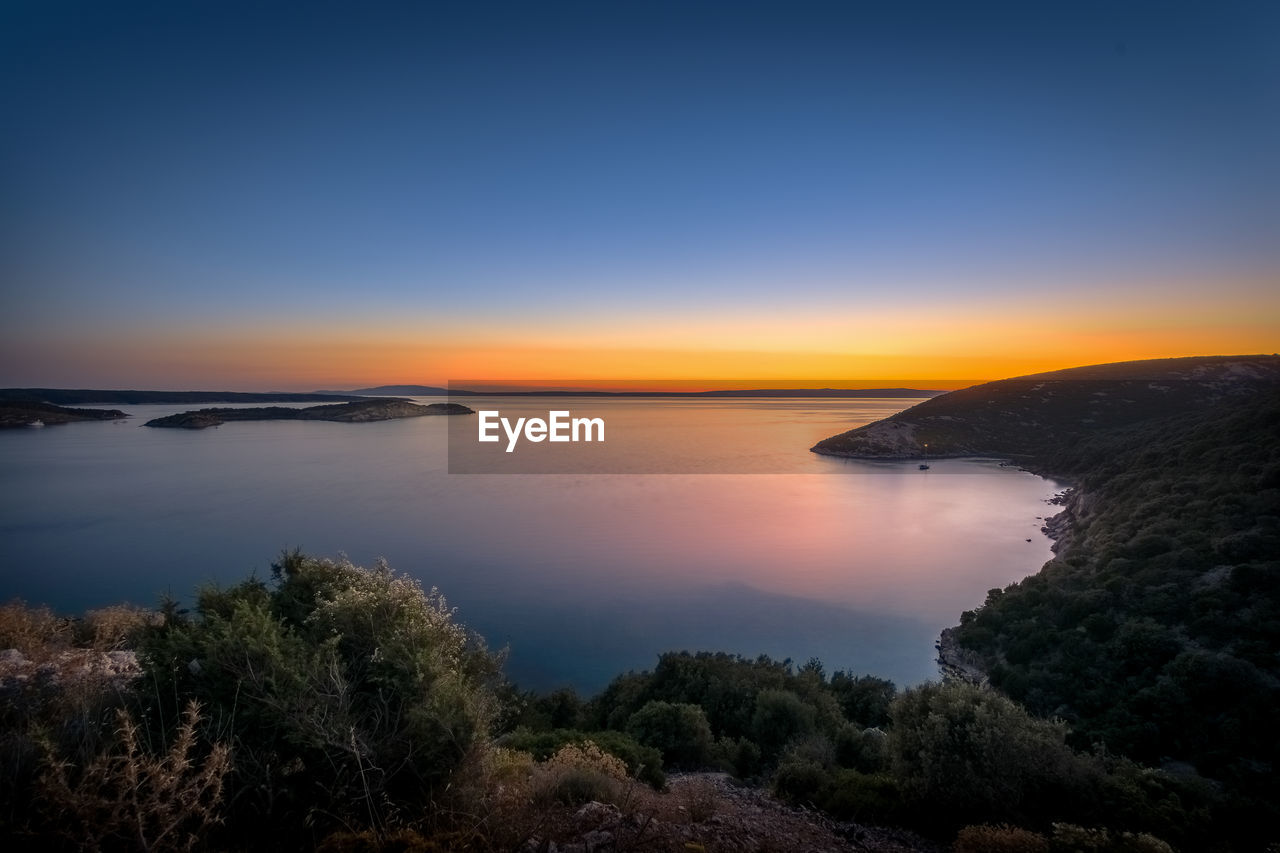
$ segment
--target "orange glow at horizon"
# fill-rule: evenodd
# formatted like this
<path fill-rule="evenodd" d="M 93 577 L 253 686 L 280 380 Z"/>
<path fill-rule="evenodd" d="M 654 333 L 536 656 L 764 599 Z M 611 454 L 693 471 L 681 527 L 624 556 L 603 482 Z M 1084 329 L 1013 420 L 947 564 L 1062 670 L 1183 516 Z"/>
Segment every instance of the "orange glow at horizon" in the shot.
<path fill-rule="evenodd" d="M 1180 356 L 1270 353 L 1280 349 L 1280 288 L 1264 289 L 1255 281 L 1229 300 L 1209 286 L 1119 291 L 1107 299 L 1096 292 L 1047 304 L 1042 298 L 960 299 L 923 310 L 913 305 L 813 306 L 781 304 L 774 310 L 748 305 L 664 313 L 518 315 L 357 317 L 302 319 L 271 317 L 143 328 L 98 326 L 11 336 L 0 343 L 0 363 L 25 387 L 69 387 L 252 390 L 344 389 L 389 384 L 445 385 L 467 380 L 603 388 L 643 387 L 654 390 L 704 390 L 751 387 L 907 387 L 949 389 L 984 381 L 1090 364 Z"/>

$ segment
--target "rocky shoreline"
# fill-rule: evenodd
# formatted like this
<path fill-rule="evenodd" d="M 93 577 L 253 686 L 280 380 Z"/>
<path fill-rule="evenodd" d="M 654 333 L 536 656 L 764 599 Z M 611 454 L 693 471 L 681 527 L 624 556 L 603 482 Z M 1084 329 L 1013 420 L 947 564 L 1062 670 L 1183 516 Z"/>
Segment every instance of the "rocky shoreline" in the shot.
<path fill-rule="evenodd" d="M 1076 487 L 1069 487 L 1049 501 L 1064 508 L 1052 516 L 1045 517 L 1041 532 L 1052 541 L 1051 549 L 1055 556 L 1051 562 L 1061 560 L 1070 546 L 1073 528 L 1081 518 L 1086 517 L 1092 512 L 1093 501 Z M 959 625 L 943 629 L 935 646 L 938 656 L 936 661 L 944 681 L 961 681 L 983 686 L 989 682 L 989 675 L 979 655 L 959 645 L 956 635 Z"/>

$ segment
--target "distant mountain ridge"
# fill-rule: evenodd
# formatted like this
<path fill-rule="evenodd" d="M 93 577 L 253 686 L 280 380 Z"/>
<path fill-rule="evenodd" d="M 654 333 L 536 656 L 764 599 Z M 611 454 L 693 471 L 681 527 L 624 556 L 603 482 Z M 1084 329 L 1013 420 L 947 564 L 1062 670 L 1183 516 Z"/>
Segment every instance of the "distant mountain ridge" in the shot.
<path fill-rule="evenodd" d="M 62 405 L 127 404 L 131 405 L 150 404 L 225 402 L 348 402 L 360 399 L 357 395 L 345 392 L 324 393 L 196 391 L 114 390 L 31 388 L 0 388 L 0 401 L 43 403 Z"/>
<path fill-rule="evenodd" d="M 1014 459 L 1035 458 L 1100 432 L 1202 409 L 1280 384 L 1280 355 L 1247 355 L 1162 359 L 1087 366 L 996 381 L 946 393 L 890 417 L 825 439 L 810 449 L 822 455 L 876 459 L 990 455 Z"/>
<path fill-rule="evenodd" d="M 329 395 L 391 396 L 446 396 L 451 393 L 448 389 L 434 386 L 412 385 L 385 385 L 374 387 L 357 389 L 348 391 L 334 390 L 320 390 L 313 393 Z M 452 392 L 456 393 L 468 393 L 466 392 Z"/>

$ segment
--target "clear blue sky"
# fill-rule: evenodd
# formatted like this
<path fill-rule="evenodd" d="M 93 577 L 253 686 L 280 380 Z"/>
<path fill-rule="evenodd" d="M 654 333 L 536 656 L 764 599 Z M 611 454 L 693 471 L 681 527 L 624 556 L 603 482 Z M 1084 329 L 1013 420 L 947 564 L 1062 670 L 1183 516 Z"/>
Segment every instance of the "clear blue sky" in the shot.
<path fill-rule="evenodd" d="M 1144 308 L 1171 292 L 1157 348 L 1170 348 L 1185 324 L 1191 350 L 1238 333 L 1245 348 L 1266 345 L 1280 277 L 1280 4 L 1219 2 L 591 3 L 415 3 L 65 2 L 6 2 L 0 14 L 0 239 L 2 384 L 206 383 L 217 380 L 222 349 L 259 346 L 273 330 L 299 342 L 360 329 L 368 380 L 444 379 L 428 351 L 412 354 L 412 335 L 538 346 L 695 348 L 699 327 L 712 347 L 792 351 L 816 327 L 822 351 L 882 353 L 893 348 L 868 333 L 830 328 L 831 314 L 945 319 L 962 305 L 1037 312 L 1072 294 L 1142 337 Z M 205 347 L 169 373 L 134 372 L 174 344 L 155 336 L 164 329 L 188 332 Z M 368 342 L 382 328 L 397 341 L 394 376 L 378 373 Z M 228 366 L 224 382 L 293 382 L 287 371 L 250 378 Z M 1191 328 L 1208 300 L 1220 310 L 1211 333 Z"/>

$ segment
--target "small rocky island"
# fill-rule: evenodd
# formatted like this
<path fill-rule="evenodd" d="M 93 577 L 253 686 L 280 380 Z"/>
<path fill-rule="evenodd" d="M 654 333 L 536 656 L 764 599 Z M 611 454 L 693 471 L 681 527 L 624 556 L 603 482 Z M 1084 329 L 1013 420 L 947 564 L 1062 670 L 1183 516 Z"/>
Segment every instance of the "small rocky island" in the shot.
<path fill-rule="evenodd" d="M 148 421 L 144 426 L 170 428 L 201 429 L 231 421 L 294 420 L 329 421 L 347 423 L 358 423 L 437 415 L 467 415 L 475 412 L 468 407 L 453 403 L 437 403 L 421 405 L 402 400 L 381 398 L 346 403 L 297 408 L 284 407 L 212 408 L 185 412 Z"/>
<path fill-rule="evenodd" d="M 0 428 L 20 428 L 56 425 L 74 422 L 101 420 L 117 420 L 127 418 L 128 414 L 119 410 L 88 409 L 70 408 L 43 402 L 31 401 L 0 401 Z"/>

